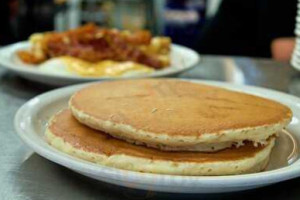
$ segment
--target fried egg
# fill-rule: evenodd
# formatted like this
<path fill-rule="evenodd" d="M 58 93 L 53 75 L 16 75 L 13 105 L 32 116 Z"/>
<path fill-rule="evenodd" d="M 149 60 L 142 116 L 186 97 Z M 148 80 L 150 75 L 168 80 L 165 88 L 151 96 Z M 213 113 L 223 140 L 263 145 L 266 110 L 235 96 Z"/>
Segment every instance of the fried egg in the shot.
<path fill-rule="evenodd" d="M 76 75 L 86 77 L 114 77 L 130 75 L 135 74 L 143 74 L 150 73 L 154 71 L 154 69 L 144 65 L 130 61 L 120 62 L 110 60 L 106 60 L 94 63 L 87 62 L 77 58 L 66 56 L 61 57 L 53 58 L 39 65 L 39 70 L 42 71 L 53 74 L 62 75 Z"/>

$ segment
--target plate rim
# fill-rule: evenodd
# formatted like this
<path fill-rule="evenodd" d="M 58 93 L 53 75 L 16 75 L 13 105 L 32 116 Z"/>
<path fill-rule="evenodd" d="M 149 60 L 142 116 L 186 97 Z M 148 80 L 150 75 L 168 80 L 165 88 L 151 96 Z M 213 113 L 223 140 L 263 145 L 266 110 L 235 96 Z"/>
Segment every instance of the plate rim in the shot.
<path fill-rule="evenodd" d="M 43 148 L 38 142 L 32 141 L 25 135 L 28 134 L 28 130 L 24 132 L 20 125 L 24 116 L 25 111 L 37 102 L 38 99 L 47 97 L 57 93 L 65 93 L 79 89 L 87 85 L 93 84 L 98 82 L 91 82 L 93 83 L 78 84 L 57 89 L 46 92 L 35 97 L 26 102 L 17 112 L 14 119 L 14 125 L 17 133 L 24 143 L 34 150 L 35 152 L 51 161 L 68 168 L 75 170 L 83 171 L 92 170 L 93 174 L 101 172 L 102 178 L 115 176 L 116 180 L 125 180 L 129 182 L 133 182 L 143 184 L 154 185 L 159 179 L 159 185 L 165 186 L 169 186 L 169 183 L 172 183 L 174 187 L 179 186 L 189 188 L 194 184 L 209 187 L 212 183 L 216 187 L 223 187 L 254 186 L 274 183 L 286 180 L 300 176 L 300 170 L 299 163 L 294 163 L 285 167 L 269 171 L 250 174 L 221 176 L 189 176 L 169 175 L 145 173 L 131 171 L 99 165 L 83 160 L 77 161 L 77 158 L 64 153 L 57 150 L 51 146 L 43 139 L 48 148 Z M 218 81 L 206 81 L 191 79 L 179 79 L 182 80 L 218 86 L 233 90 L 239 91 L 244 90 L 248 93 L 261 96 L 261 93 L 265 92 L 274 95 L 281 95 L 282 98 L 287 97 L 290 102 L 299 103 L 300 106 L 300 98 L 285 93 L 270 89 L 253 86 L 234 84 Z M 63 97 L 60 95 L 54 95 L 56 99 Z M 257 183 L 258 179 L 261 182 Z M 187 185 L 182 184 L 187 182 Z"/>
<path fill-rule="evenodd" d="M 89 81 L 110 80 L 125 79 L 142 78 L 161 77 L 175 74 L 180 73 L 186 70 L 191 69 L 196 66 L 200 63 L 202 59 L 200 54 L 194 50 L 190 48 L 177 44 L 172 43 L 171 47 L 176 48 L 182 49 L 194 55 L 195 59 L 194 63 L 188 66 L 178 68 L 177 70 L 169 71 L 157 71 L 151 74 L 147 74 L 133 75 L 121 77 L 85 77 L 73 75 L 54 74 L 48 73 L 34 69 L 30 68 L 22 67 L 17 67 L 14 65 L 20 65 L 17 63 L 10 62 L 9 58 L 5 57 L 7 56 L 11 57 L 13 55 L 10 55 L 16 51 L 16 46 L 26 46 L 30 45 L 29 41 L 22 41 L 4 46 L 0 48 L 0 66 L 1 66 L 16 73 L 28 74 L 43 77 L 51 78 L 56 79 L 60 79 L 74 81 Z M 5 51 L 13 51 L 9 55 L 5 55 Z M 165 68 L 168 69 L 173 68 L 170 65 L 170 68 Z M 20 50 L 24 48 L 19 47 Z"/>

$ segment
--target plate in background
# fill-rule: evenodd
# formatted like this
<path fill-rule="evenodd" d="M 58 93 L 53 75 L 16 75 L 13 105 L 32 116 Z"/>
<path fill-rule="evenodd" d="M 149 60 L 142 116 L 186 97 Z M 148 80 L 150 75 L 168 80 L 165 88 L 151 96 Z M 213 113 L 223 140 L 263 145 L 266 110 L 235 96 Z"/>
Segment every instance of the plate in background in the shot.
<path fill-rule="evenodd" d="M 180 45 L 172 44 L 171 49 L 171 64 L 169 67 L 159 70 L 152 72 L 154 73 L 145 74 L 133 75 L 121 77 L 85 77 L 73 75 L 64 75 L 52 74 L 42 71 L 40 71 L 32 66 L 25 64 L 18 59 L 15 51 L 27 49 L 30 47 L 30 43 L 26 41 L 27 42 L 20 42 L 4 47 L 0 49 L 0 65 L 16 73 L 20 76 L 26 79 L 46 84 L 58 86 L 66 85 L 85 82 L 104 80 L 111 80 L 129 78 L 141 78 L 158 77 L 162 77 L 174 75 L 184 71 L 190 69 L 198 64 L 200 60 L 199 54 L 193 50 L 186 47 Z"/>

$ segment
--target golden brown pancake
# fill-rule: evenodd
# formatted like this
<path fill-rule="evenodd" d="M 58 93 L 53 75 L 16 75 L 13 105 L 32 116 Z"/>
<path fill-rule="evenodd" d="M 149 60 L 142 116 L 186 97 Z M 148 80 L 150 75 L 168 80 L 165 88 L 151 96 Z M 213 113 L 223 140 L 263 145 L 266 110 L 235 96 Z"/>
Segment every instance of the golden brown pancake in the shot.
<path fill-rule="evenodd" d="M 52 119 L 46 131 L 46 137 L 49 143 L 56 148 L 67 153 L 83 159 L 88 160 L 103 165 L 129 170 L 144 172 L 168 174 L 189 175 L 214 175 L 237 174 L 261 171 L 267 164 L 271 150 L 274 144 L 274 138 L 270 139 L 268 145 L 264 146 L 255 147 L 249 143 L 239 148 L 231 148 L 214 153 L 190 152 L 168 152 L 136 145 L 128 143 L 124 141 L 116 139 L 102 132 L 90 128 L 80 123 L 74 118 L 69 110 L 63 110 Z"/>
<path fill-rule="evenodd" d="M 232 91 L 217 87 L 171 79 L 146 79 L 142 80 L 129 80 L 99 83 L 87 87 L 74 94 L 69 103 L 71 109 L 74 116 L 82 123 L 92 128 L 103 131 L 115 137 L 137 144 L 141 144 L 165 150 L 177 150 L 212 151 L 226 148 L 234 143 L 241 143 L 245 140 L 253 141 L 256 143 L 265 143 L 266 139 L 286 126 L 289 122 L 292 116 L 291 110 L 287 107 L 277 102 L 263 98 L 243 93 Z"/>

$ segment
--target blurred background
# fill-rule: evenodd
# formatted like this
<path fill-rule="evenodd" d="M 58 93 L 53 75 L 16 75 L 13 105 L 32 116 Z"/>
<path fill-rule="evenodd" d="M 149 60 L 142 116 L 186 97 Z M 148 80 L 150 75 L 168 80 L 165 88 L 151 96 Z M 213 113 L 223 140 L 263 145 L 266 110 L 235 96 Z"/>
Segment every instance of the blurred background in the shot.
<path fill-rule="evenodd" d="M 0 7 L 0 45 L 4 45 L 27 39 L 32 33 L 48 31 L 62 31 L 74 28 L 88 22 L 93 22 L 104 27 L 134 30 L 141 29 L 148 29 L 155 35 L 163 35 L 170 36 L 175 43 L 190 47 L 202 54 L 230 55 L 271 58 L 278 60 L 289 60 L 295 43 L 294 29 L 297 10 L 297 0 L 172 0 L 1 0 Z"/>

